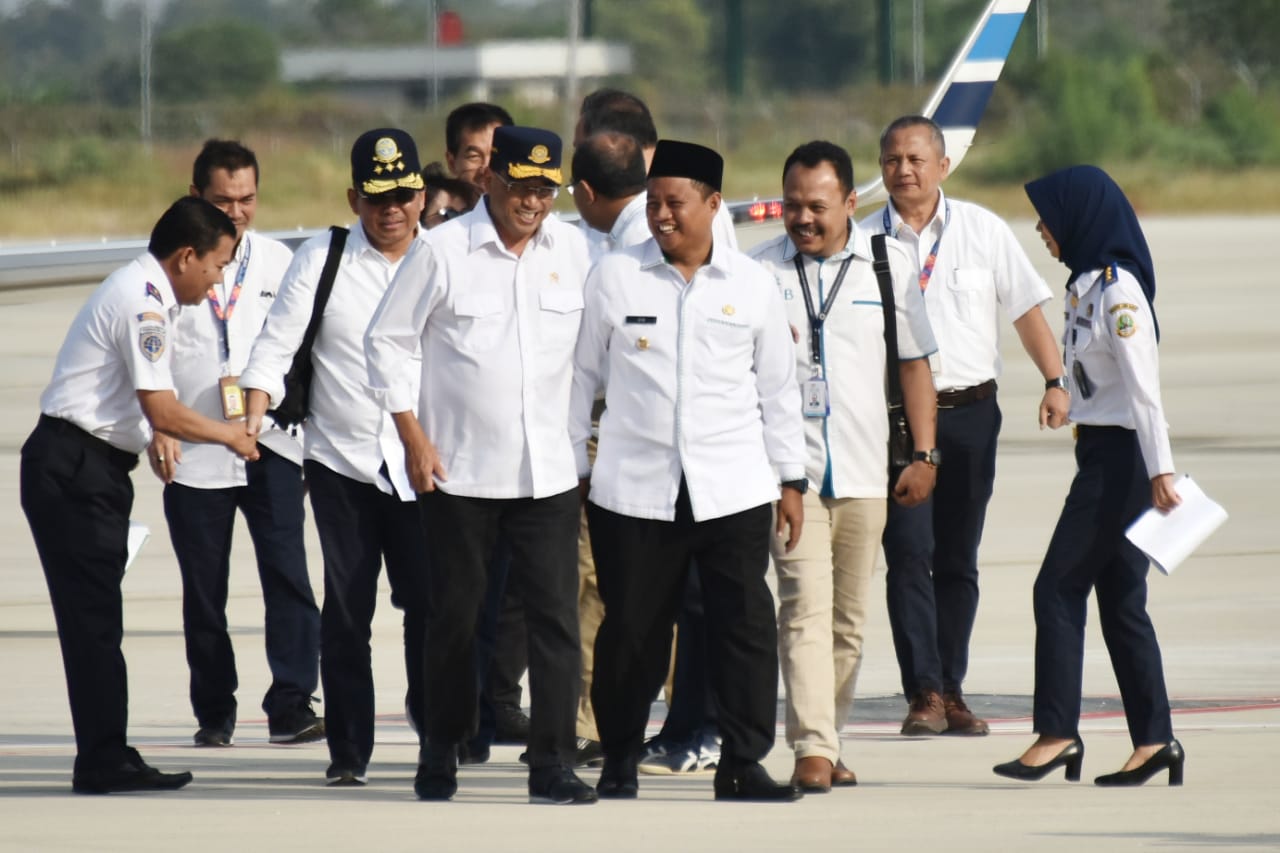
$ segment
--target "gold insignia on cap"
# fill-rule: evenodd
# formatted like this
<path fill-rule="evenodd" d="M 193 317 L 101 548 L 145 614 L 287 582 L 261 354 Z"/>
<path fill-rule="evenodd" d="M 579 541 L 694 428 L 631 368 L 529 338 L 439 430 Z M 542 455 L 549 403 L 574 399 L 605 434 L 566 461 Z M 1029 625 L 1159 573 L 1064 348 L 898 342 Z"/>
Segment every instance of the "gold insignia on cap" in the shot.
<path fill-rule="evenodd" d="M 390 137 L 381 137 L 375 142 L 373 159 L 378 162 L 389 166 L 402 157 L 401 153 L 395 140 Z"/>
<path fill-rule="evenodd" d="M 722 312 L 724 315 L 731 316 L 735 314 L 735 307 L 729 304 L 727 304 L 722 308 Z"/>
<path fill-rule="evenodd" d="M 530 162 L 539 165 L 546 163 L 551 159 L 547 146 L 539 144 L 533 147 L 528 158 Z"/>
<path fill-rule="evenodd" d="M 642 336 L 637 339 L 636 345 L 637 349 L 642 350 L 647 350 L 649 347 L 649 341 L 647 337 Z"/>

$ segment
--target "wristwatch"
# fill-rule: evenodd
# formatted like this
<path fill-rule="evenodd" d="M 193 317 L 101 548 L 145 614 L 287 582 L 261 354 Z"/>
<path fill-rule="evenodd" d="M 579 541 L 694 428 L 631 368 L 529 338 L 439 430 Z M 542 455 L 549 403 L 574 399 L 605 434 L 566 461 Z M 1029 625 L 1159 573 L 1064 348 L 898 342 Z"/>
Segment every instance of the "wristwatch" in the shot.
<path fill-rule="evenodd" d="M 807 492 L 809 485 L 807 478 L 802 478 L 795 480 L 785 481 L 781 483 L 782 487 L 794 489 L 803 495 Z"/>
<path fill-rule="evenodd" d="M 1059 377 L 1045 381 L 1045 390 L 1047 391 L 1053 388 L 1059 388 L 1065 391 L 1069 390 L 1065 375 L 1060 375 Z"/>
<path fill-rule="evenodd" d="M 912 462 L 921 461 L 932 467 L 937 467 L 941 464 L 942 458 L 941 452 L 936 447 L 927 451 L 913 451 L 912 458 Z"/>

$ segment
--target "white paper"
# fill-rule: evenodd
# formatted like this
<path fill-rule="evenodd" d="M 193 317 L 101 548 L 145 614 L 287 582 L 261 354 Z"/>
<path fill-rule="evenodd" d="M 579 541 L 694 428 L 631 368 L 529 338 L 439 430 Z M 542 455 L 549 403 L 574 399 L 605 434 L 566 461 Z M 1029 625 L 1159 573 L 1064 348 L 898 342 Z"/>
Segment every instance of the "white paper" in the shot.
<path fill-rule="evenodd" d="M 127 543 L 127 556 L 125 570 L 127 571 L 131 565 L 150 535 L 149 527 L 142 523 L 130 519 Z"/>
<path fill-rule="evenodd" d="M 1227 520 L 1228 515 L 1224 508 L 1209 498 L 1189 476 L 1184 475 L 1175 482 L 1175 488 L 1182 502 L 1166 515 L 1153 507 L 1139 517 L 1126 532 L 1127 538 L 1144 553 L 1162 573 L 1169 574 Z"/>

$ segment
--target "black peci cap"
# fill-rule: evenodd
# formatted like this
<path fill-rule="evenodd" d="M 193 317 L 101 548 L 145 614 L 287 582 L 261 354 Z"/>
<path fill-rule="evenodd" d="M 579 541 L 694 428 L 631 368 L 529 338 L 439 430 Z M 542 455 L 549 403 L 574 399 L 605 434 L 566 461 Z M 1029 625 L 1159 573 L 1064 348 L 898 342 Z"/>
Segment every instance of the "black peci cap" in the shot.
<path fill-rule="evenodd" d="M 711 187 L 717 192 L 721 190 L 723 174 L 723 158 L 715 151 L 707 147 L 693 143 L 671 140 L 659 140 L 657 144 L 647 178 L 668 177 L 683 177 L 701 182 Z"/>

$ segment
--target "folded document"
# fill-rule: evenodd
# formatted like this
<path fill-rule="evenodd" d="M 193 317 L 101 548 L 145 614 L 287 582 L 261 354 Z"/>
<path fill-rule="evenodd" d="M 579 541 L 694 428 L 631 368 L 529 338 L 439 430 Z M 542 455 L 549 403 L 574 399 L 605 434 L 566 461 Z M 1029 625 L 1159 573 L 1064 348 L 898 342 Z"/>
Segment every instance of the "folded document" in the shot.
<path fill-rule="evenodd" d="M 1137 547 L 1144 552 L 1153 564 L 1166 575 L 1171 574 L 1177 566 L 1198 548 L 1229 517 L 1224 508 L 1209 498 L 1189 476 L 1184 475 L 1175 482 L 1175 488 L 1182 502 L 1166 515 L 1153 507 L 1144 513 L 1127 529 L 1126 536 Z"/>

